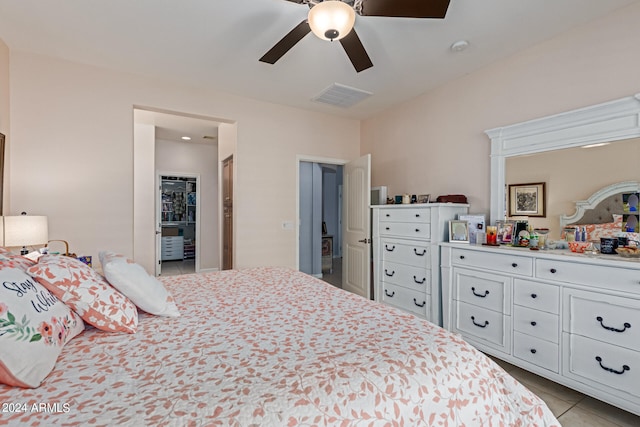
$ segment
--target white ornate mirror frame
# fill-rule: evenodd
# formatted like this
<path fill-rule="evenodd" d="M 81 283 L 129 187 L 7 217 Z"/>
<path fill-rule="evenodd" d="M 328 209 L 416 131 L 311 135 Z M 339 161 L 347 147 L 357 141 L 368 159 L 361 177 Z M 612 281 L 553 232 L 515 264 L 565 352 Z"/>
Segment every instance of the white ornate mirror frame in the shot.
<path fill-rule="evenodd" d="M 485 131 L 491 140 L 491 184 L 490 217 L 491 223 L 505 218 L 505 205 L 506 201 L 505 178 L 506 158 L 510 157 L 606 142 L 612 143 L 632 138 L 640 137 L 640 93 L 633 96 L 541 118 Z"/>

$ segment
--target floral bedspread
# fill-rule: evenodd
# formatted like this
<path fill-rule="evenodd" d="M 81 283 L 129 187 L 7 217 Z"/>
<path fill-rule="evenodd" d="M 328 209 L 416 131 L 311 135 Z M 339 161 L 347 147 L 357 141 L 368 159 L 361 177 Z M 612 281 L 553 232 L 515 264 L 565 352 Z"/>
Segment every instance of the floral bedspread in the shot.
<path fill-rule="evenodd" d="M 243 426 L 560 426 L 545 404 L 493 362 L 455 335 L 423 320 L 384 305 L 368 301 L 299 272 L 280 268 L 256 268 L 247 270 L 185 275 L 161 279 L 175 298 L 183 317 L 171 318 L 141 314 L 136 335 L 108 333 L 90 327 L 65 346 L 54 371 L 39 389 L 18 389 L 0 385 L 0 425 L 40 425 L 201 426 L 210 425 Z"/>

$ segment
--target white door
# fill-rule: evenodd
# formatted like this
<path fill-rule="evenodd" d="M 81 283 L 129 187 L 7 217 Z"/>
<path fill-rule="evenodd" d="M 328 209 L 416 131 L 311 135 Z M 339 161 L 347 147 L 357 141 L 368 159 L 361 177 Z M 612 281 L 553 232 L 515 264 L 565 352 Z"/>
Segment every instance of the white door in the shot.
<path fill-rule="evenodd" d="M 371 185 L 370 162 L 370 153 L 345 165 L 344 172 L 343 195 L 342 227 L 343 235 L 343 274 L 342 283 L 344 289 L 369 299 L 371 297 L 370 286 L 371 243 L 370 236 L 371 223 L 370 214 L 370 189 Z"/>

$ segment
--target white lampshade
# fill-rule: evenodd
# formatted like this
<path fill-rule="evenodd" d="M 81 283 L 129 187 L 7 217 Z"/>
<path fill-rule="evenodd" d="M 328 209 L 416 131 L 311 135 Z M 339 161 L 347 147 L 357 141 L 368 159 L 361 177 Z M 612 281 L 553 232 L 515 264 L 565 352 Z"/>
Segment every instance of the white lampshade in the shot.
<path fill-rule="evenodd" d="M 324 40 L 339 40 L 346 36 L 353 28 L 355 21 L 355 12 L 353 8 L 347 4 L 339 0 L 326 0 L 317 4 L 310 9 L 308 16 L 308 22 L 313 33 L 318 37 Z"/>
<path fill-rule="evenodd" d="M 19 216 L 4 216 L 4 246 L 9 247 L 43 245 L 48 242 L 48 222 L 46 216 L 41 216 L 21 215 Z"/>

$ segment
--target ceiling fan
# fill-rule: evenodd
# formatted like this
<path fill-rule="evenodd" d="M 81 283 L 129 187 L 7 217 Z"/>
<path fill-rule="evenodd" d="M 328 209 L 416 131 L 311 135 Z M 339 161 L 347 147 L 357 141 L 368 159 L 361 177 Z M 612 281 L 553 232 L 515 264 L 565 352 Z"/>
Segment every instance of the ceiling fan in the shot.
<path fill-rule="evenodd" d="M 355 15 L 368 16 L 410 18 L 429 18 L 444 19 L 451 0 L 285 0 L 291 2 L 308 5 L 310 9 L 308 18 L 301 22 L 272 47 L 267 53 L 260 58 L 261 62 L 274 64 L 307 34 L 313 31 L 319 38 L 332 41 L 338 39 L 357 72 L 370 68 L 373 64 L 354 28 Z"/>

